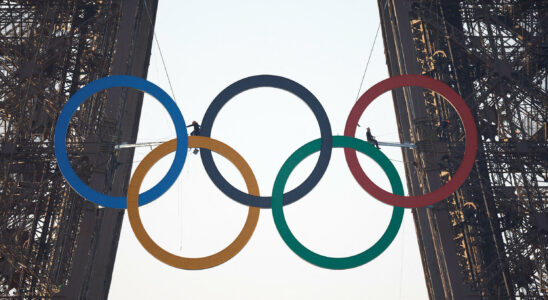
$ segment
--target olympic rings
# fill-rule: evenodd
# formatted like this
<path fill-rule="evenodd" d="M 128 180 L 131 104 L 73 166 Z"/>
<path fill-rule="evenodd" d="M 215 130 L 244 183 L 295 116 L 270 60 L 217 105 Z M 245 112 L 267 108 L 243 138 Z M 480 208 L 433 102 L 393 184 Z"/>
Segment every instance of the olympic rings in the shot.
<path fill-rule="evenodd" d="M 394 206 L 392 216 L 387 229 L 380 239 L 370 248 L 356 255 L 342 258 L 336 258 L 323 256 L 311 251 L 300 243 L 292 233 L 287 224 L 283 210 L 283 191 L 288 178 L 291 173 L 298 164 L 304 159 L 311 154 L 318 151 L 320 148 L 321 139 L 317 139 L 304 145 L 293 153 L 282 166 L 276 178 L 273 189 L 272 195 L 272 212 L 276 227 L 280 235 L 290 249 L 304 260 L 321 267 L 332 269 L 346 269 L 360 266 L 372 260 L 382 253 L 392 243 L 398 232 L 403 220 L 404 209 L 400 207 Z M 367 142 L 355 138 L 343 136 L 333 136 L 333 147 L 338 147 L 351 148 L 359 151 L 367 155 L 379 164 L 388 177 L 394 193 L 403 195 L 403 187 L 399 176 L 394 166 L 386 156 L 379 150 Z"/>
<path fill-rule="evenodd" d="M 202 123 L 202 136 L 188 136 L 184 119 L 176 104 L 163 90 L 152 83 L 136 77 L 119 75 L 107 77 L 91 82 L 73 95 L 62 110 L 57 121 L 54 140 L 55 152 L 60 170 L 74 190 L 86 199 L 102 206 L 116 208 L 127 208 L 131 226 L 138 240 L 148 252 L 161 261 L 171 266 L 186 269 L 205 269 L 224 263 L 239 252 L 249 240 L 257 224 L 261 208 L 271 208 L 277 230 L 289 248 L 306 261 L 321 267 L 335 269 L 353 268 L 369 262 L 386 250 L 397 234 L 401 225 L 404 211 L 403 207 L 422 207 L 441 201 L 460 187 L 473 167 L 478 144 L 476 128 L 472 114 L 463 99 L 452 89 L 441 81 L 418 75 L 402 75 L 383 80 L 364 93 L 352 108 L 345 126 L 345 136 L 332 136 L 330 124 L 326 113 L 317 98 L 300 84 L 282 77 L 269 75 L 252 76 L 233 83 L 216 97 L 207 110 Z M 357 123 L 363 112 L 372 101 L 386 91 L 403 86 L 417 86 L 437 92 L 451 103 L 461 117 L 467 139 L 464 157 L 458 170 L 447 184 L 436 190 L 421 196 L 403 196 L 403 187 L 397 172 L 392 164 L 384 154 L 367 142 L 355 138 Z M 163 104 L 174 122 L 177 138 L 162 144 L 146 156 L 138 166 L 130 182 L 126 197 L 114 197 L 97 192 L 82 182 L 70 165 L 65 142 L 69 123 L 72 115 L 87 98 L 98 92 L 111 87 L 131 87 L 150 94 Z M 159 247 L 147 233 L 140 219 L 139 207 L 156 199 L 171 187 L 182 170 L 189 147 L 202 148 L 201 157 L 206 172 L 216 186 L 228 197 L 249 207 L 248 217 L 242 231 L 230 245 L 216 254 L 200 258 L 186 258 L 175 255 Z M 213 123 L 218 113 L 227 102 L 239 93 L 256 87 L 274 87 L 293 93 L 304 101 L 312 110 L 319 124 L 322 137 L 306 144 L 293 153 L 283 165 L 276 178 L 271 197 L 261 197 L 256 180 L 250 167 L 236 151 L 223 143 L 210 138 Z M 347 163 L 354 177 L 363 189 L 377 199 L 394 207 L 390 223 L 381 238 L 370 248 L 356 255 L 343 258 L 326 257 L 315 253 L 303 246 L 291 232 L 285 220 L 283 207 L 300 199 L 316 186 L 326 170 L 330 160 L 333 147 L 343 147 Z M 379 164 L 390 180 L 393 194 L 387 192 L 374 184 L 365 174 L 358 162 L 356 150 L 366 154 Z M 236 166 L 244 178 L 248 189 L 248 194 L 236 189 L 220 174 L 213 160 L 211 150 L 224 156 Z M 139 191 L 144 176 L 159 159 L 176 150 L 174 160 L 168 172 L 156 186 L 140 195 Z M 303 183 L 293 190 L 284 194 L 285 184 L 292 171 L 304 158 L 319 150 L 320 154 L 313 171 Z"/>
<path fill-rule="evenodd" d="M 141 195 L 139 205 L 143 205 L 149 203 L 157 198 L 170 188 L 177 178 L 181 171 L 186 159 L 188 145 L 188 135 L 184 119 L 176 104 L 167 93 L 154 84 L 148 81 L 134 76 L 118 75 L 99 79 L 91 82 L 75 93 L 67 102 L 61 112 L 58 118 L 55 129 L 54 143 L 55 153 L 60 171 L 71 186 L 73 190 L 88 200 L 104 207 L 119 208 L 126 208 L 126 197 L 118 197 L 106 195 L 98 192 L 94 190 L 85 184 L 74 171 L 68 158 L 66 146 L 66 135 L 71 118 L 73 114 L 82 103 L 89 97 L 96 93 L 108 88 L 115 87 L 130 87 L 140 90 L 149 94 L 158 100 L 170 114 L 175 126 L 177 137 L 177 148 L 174 160 L 169 170 L 162 180 L 155 186 Z"/>
<path fill-rule="evenodd" d="M 378 83 L 365 92 L 356 103 L 352 109 L 346 123 L 344 134 L 345 136 L 354 137 L 356 132 L 356 127 L 363 112 L 372 101 L 385 92 L 398 87 L 409 86 L 417 86 L 435 91 L 448 100 L 455 109 L 462 120 L 466 136 L 466 143 L 464 157 L 457 171 L 452 177 L 448 183 L 438 189 L 423 195 L 415 196 L 402 196 L 386 192 L 371 181 L 360 166 L 355 151 L 347 148 L 344 150 L 347 162 L 351 172 L 362 188 L 378 200 L 390 205 L 411 208 L 422 207 L 434 204 L 446 198 L 458 189 L 464 182 L 471 171 L 475 161 L 478 143 L 477 131 L 473 117 L 468 107 L 463 99 L 450 87 L 441 81 L 431 78 L 419 75 L 409 75 L 395 76 Z"/>
<path fill-rule="evenodd" d="M 153 241 L 146 231 L 141 221 L 138 205 L 139 195 L 139 190 L 144 177 L 153 165 L 164 156 L 176 150 L 178 142 L 174 139 L 160 145 L 147 155 L 140 163 L 136 169 L 129 185 L 127 197 L 127 203 L 128 215 L 130 223 L 135 235 L 143 247 L 151 254 L 159 260 L 173 267 L 184 269 L 204 269 L 216 266 L 225 262 L 237 254 L 246 244 L 253 233 L 258 221 L 260 209 L 256 207 L 250 206 L 247 219 L 241 232 L 231 244 L 219 252 L 210 256 L 199 258 L 186 258 L 175 255 L 163 249 Z M 225 144 L 216 140 L 210 138 L 198 136 L 192 136 L 188 139 L 189 147 L 208 149 L 214 151 L 223 156 L 235 165 L 244 178 L 248 189 L 249 193 L 253 195 L 259 195 L 259 188 L 253 172 L 245 160 L 234 150 Z"/>
<path fill-rule="evenodd" d="M 318 160 L 312 172 L 306 180 L 293 190 L 284 195 L 283 203 L 286 205 L 294 202 L 301 198 L 313 189 L 320 180 L 328 166 L 330 160 L 332 148 L 332 142 L 331 127 L 326 113 L 318 99 L 309 91 L 304 87 L 296 82 L 283 77 L 268 75 L 259 75 L 245 78 L 234 83 L 223 90 L 213 101 L 208 108 L 203 118 L 201 132 L 202 136 L 210 137 L 213 123 L 218 113 L 225 104 L 236 95 L 247 90 L 260 87 L 272 87 L 282 89 L 292 93 L 303 100 L 313 112 L 319 124 L 322 143 Z M 201 151 L 202 162 L 208 175 L 215 185 L 226 195 L 232 199 L 244 205 L 265 208 L 271 208 L 272 197 L 262 197 L 246 194 L 232 186 L 222 175 L 217 168 L 213 159 L 210 151 Z"/>

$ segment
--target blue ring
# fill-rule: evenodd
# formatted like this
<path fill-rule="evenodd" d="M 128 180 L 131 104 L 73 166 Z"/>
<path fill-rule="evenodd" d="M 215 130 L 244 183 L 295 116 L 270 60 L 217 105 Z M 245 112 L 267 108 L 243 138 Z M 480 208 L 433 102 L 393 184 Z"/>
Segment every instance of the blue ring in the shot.
<path fill-rule="evenodd" d="M 313 189 L 320 180 L 328 167 L 332 151 L 333 139 L 329 120 L 325 111 L 318 99 L 308 90 L 298 83 L 289 79 L 283 77 L 270 75 L 258 75 L 242 79 L 232 84 L 223 90 L 212 102 L 208 108 L 204 116 L 201 127 L 201 136 L 210 137 L 213 124 L 216 117 L 223 106 L 236 95 L 247 90 L 260 87 L 271 87 L 281 89 L 289 92 L 300 98 L 307 104 L 314 114 L 319 124 L 321 135 L 321 145 L 319 158 L 311 174 L 297 187 L 283 195 L 283 206 L 292 203 L 300 199 Z M 254 196 L 243 192 L 237 189 L 228 182 L 221 174 L 215 164 L 210 150 L 202 149 L 201 152 L 202 163 L 208 175 L 215 185 L 226 195 L 230 198 L 244 205 L 265 208 L 272 208 L 272 197 Z"/>
<path fill-rule="evenodd" d="M 188 145 L 188 136 L 184 119 L 177 105 L 167 93 L 154 84 L 144 79 L 132 76 L 122 75 L 114 75 L 116 76 L 105 77 L 91 82 L 76 92 L 68 101 L 63 108 L 58 118 L 55 129 L 54 143 L 55 153 L 59 167 L 66 180 L 77 193 L 86 199 L 94 203 L 105 207 L 116 208 L 126 208 L 126 197 L 118 197 L 106 195 L 98 192 L 86 185 L 78 176 L 74 171 L 68 158 L 66 146 L 66 135 L 69 123 L 73 114 L 82 103 L 89 97 L 96 93 L 108 88 L 117 87 L 128 87 L 140 90 L 147 93 L 157 99 L 169 113 L 175 126 L 177 137 L 177 147 L 174 160 L 168 172 L 160 182 L 149 190 L 139 195 L 139 206 L 150 203 L 159 197 L 171 187 L 176 180 L 180 173 L 186 160 Z"/>

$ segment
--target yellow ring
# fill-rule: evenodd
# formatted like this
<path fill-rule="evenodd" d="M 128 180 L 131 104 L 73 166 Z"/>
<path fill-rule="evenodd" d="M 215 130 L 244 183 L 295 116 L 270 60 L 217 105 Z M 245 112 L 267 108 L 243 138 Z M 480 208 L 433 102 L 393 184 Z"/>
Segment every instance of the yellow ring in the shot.
<path fill-rule="evenodd" d="M 241 232 L 231 244 L 219 252 L 210 256 L 199 258 L 186 258 L 175 255 L 165 250 L 155 243 L 148 234 L 143 225 L 140 217 L 138 203 L 140 186 L 147 173 L 154 164 L 163 157 L 176 150 L 176 138 L 160 145 L 156 148 L 143 159 L 136 169 L 130 182 L 127 195 L 127 207 L 129 220 L 135 235 L 143 247 L 153 256 L 159 260 L 173 267 L 184 269 L 204 269 L 216 266 L 225 262 L 234 256 L 246 245 L 254 231 L 259 218 L 260 208 L 250 206 L 247 218 L 243 228 Z M 211 138 L 199 136 L 189 136 L 188 143 L 189 148 L 203 148 L 211 150 L 227 158 L 231 163 L 235 165 L 243 177 L 247 186 L 249 194 L 259 196 L 259 188 L 255 177 L 251 169 L 245 160 L 233 149 L 227 145 L 221 142 Z"/>

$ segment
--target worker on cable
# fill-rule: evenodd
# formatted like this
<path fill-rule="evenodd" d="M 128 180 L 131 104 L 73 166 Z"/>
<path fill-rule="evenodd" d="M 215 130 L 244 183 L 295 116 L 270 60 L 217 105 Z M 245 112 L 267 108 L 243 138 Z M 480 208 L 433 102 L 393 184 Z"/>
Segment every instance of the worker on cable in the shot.
<path fill-rule="evenodd" d="M 440 139 L 444 141 L 447 140 L 448 136 L 448 128 L 450 124 L 450 121 L 451 120 L 447 119 L 440 122 Z"/>
<path fill-rule="evenodd" d="M 378 142 L 371 133 L 370 129 L 371 128 L 367 127 L 366 137 L 368 142 L 375 145 L 379 150 L 380 148 Z"/>
<path fill-rule="evenodd" d="M 199 136 L 200 134 L 200 125 L 195 121 L 193 121 L 191 125 L 186 126 L 187 128 L 189 127 L 193 127 L 193 131 L 189 134 L 192 136 Z M 196 148 L 193 150 L 193 154 L 198 154 L 199 150 L 200 149 Z"/>
<path fill-rule="evenodd" d="M 186 126 L 187 128 L 189 127 L 193 127 L 193 131 L 189 134 L 192 136 L 198 136 L 200 133 L 200 125 L 195 121 L 193 121 L 191 125 Z"/>

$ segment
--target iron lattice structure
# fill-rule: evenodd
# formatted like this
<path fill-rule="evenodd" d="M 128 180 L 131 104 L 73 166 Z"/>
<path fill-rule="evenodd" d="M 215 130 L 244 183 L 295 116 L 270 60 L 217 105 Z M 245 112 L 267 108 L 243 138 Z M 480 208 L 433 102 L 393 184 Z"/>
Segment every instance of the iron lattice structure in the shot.
<path fill-rule="evenodd" d="M 430 299 L 548 299 L 548 128 L 548 1 L 496 0 L 482 1 L 462 0 L 454 1 L 432 0 L 378 0 L 390 74 L 421 74 L 438 79 L 450 85 L 464 98 L 473 113 L 479 133 L 479 150 L 474 168 L 466 182 L 450 197 L 433 207 L 413 210 Z M 401 140 L 416 142 L 419 150 L 403 150 L 409 190 L 412 194 L 422 194 L 438 188 L 449 180 L 459 166 L 464 150 L 465 136 L 458 116 L 448 102 L 434 92 L 417 88 L 406 88 L 393 91 Z M 442 124 L 446 119 L 450 125 L 444 128 Z"/>
<path fill-rule="evenodd" d="M 53 139 L 55 120 L 69 97 L 92 80 L 112 74 L 131 74 L 146 78 L 156 4 L 155 0 L 147 4 L 142 1 L 108 0 L 50 0 L 46 1 L 2 0 L 0 4 L 0 274 L 0 296 L 23 298 L 47 297 L 57 294 L 71 299 L 82 298 L 99 299 L 107 295 L 123 212 L 119 210 L 102 209 L 82 199 L 71 189 L 58 169 L 53 150 Z M 135 140 L 140 112 L 142 95 L 122 89 L 112 89 L 89 98 L 74 115 L 67 136 L 67 147 L 72 164 L 82 180 L 102 192 L 120 194 L 126 186 L 131 166 L 133 151 L 122 153 L 113 151 L 111 145 L 116 142 Z M 110 224 L 109 228 L 102 228 L 101 224 Z M 130 98 L 138 100 L 127 104 Z"/>

